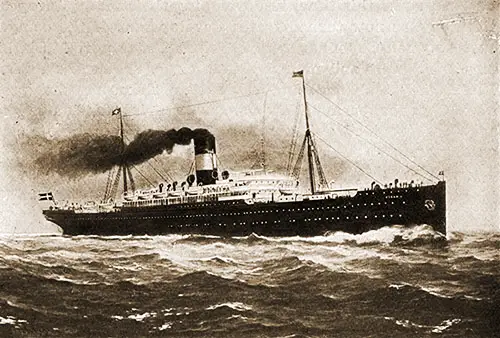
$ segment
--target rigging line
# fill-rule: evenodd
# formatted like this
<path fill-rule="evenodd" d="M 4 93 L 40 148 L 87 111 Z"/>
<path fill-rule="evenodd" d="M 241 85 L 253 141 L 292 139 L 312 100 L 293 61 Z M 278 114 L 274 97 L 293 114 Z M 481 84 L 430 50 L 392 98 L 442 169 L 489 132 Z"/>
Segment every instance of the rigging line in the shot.
<path fill-rule="evenodd" d="M 168 180 L 172 181 L 174 180 L 172 175 L 170 175 L 170 174 L 167 170 L 163 169 L 163 166 L 161 162 L 155 157 L 151 158 L 161 167 L 162 167 L 162 171 L 164 175 L 168 178 Z M 159 172 L 158 174 L 159 176 L 166 181 Z M 156 169 L 155 170 L 156 172 Z"/>
<path fill-rule="evenodd" d="M 237 162 L 234 160 L 238 158 L 238 157 L 235 151 L 234 151 L 232 146 L 224 148 L 227 149 L 229 149 L 229 152 L 233 154 L 232 155 L 233 162 Z M 197 116 L 198 119 L 207 125 L 212 125 L 208 123 L 207 123 L 205 119 L 204 120 L 201 116 Z M 178 110 L 173 110 L 176 117 L 177 117 L 181 120 L 182 120 L 182 116 L 179 115 L 177 111 Z"/>
<path fill-rule="evenodd" d="M 302 143 L 299 153 L 298 153 L 296 162 L 293 168 L 292 175 L 294 177 L 299 180 L 302 169 L 303 160 L 306 144 L 307 140 L 307 136 L 305 136 Z"/>
<path fill-rule="evenodd" d="M 266 150 L 265 146 L 266 136 L 265 130 L 266 126 L 266 119 L 265 121 L 266 113 L 266 107 L 268 95 L 268 90 L 265 94 L 265 96 L 263 106 L 262 128 L 261 143 L 262 161 L 261 165 L 265 171 L 266 165 Z"/>
<path fill-rule="evenodd" d="M 320 95 L 324 98 L 331 103 L 342 112 L 351 118 L 360 125 L 378 138 L 412 163 L 435 179 L 439 180 L 439 178 L 417 163 L 412 159 L 405 154 L 390 143 L 376 133 L 371 129 L 366 126 L 352 115 L 330 99 L 310 85 L 306 84 L 308 87 Z"/>
<path fill-rule="evenodd" d="M 147 178 L 136 166 L 133 165 L 129 165 L 138 172 L 142 178 L 143 178 L 151 185 L 149 186 L 154 186 L 154 184 L 149 180 Z"/>
<path fill-rule="evenodd" d="M 206 101 L 187 105 L 171 107 L 166 108 L 142 113 L 125 114 L 122 116 L 132 116 L 143 115 L 154 114 L 164 112 L 171 110 L 175 110 L 179 109 L 192 107 L 204 105 L 221 102 L 228 101 L 236 99 L 260 95 L 269 92 L 274 92 L 290 88 L 293 86 L 286 86 L 288 87 L 283 87 L 276 89 L 264 91 L 260 91 L 231 97 L 215 100 Z"/>
<path fill-rule="evenodd" d="M 190 168 L 188 172 L 188 176 L 195 172 L 195 160 L 193 160 L 191 164 Z M 217 159 L 218 161 L 218 158 Z"/>
<path fill-rule="evenodd" d="M 167 180 L 149 161 L 146 161 L 146 162 L 153 170 L 157 174 L 158 174 L 163 181 L 167 182 Z"/>
<path fill-rule="evenodd" d="M 166 181 L 162 174 L 149 162 L 149 160 L 146 161 L 146 162 L 164 181 Z M 173 179 L 171 175 L 165 170 L 163 169 L 162 171 L 164 175 L 168 178 L 173 181 Z M 124 122 L 124 126 L 129 130 L 135 133 L 137 133 L 137 131 L 136 130 L 125 123 Z M 157 157 L 152 157 L 153 160 L 161 167 L 162 167 L 161 163 L 155 158 Z M 125 136 L 126 141 L 129 142 L 131 141 Z"/>
<path fill-rule="evenodd" d="M 261 139 L 255 143 L 260 143 L 260 153 L 259 155 L 259 150 L 256 150 L 256 156 L 255 163 L 251 166 L 251 170 L 260 165 L 264 170 L 265 168 L 265 162 L 266 158 L 265 147 L 265 130 L 266 126 L 265 125 L 266 121 L 265 119 L 267 99 L 269 91 L 266 91 L 264 97 L 263 103 L 262 126 Z M 254 145 L 251 149 L 253 150 L 253 148 L 258 146 Z"/>
<path fill-rule="evenodd" d="M 219 168 L 224 169 L 224 167 L 225 167 L 220 159 L 221 158 L 217 155 L 219 154 L 215 154 L 216 158 L 217 163 L 218 161 L 219 167 Z M 194 160 L 191 168 L 194 169 L 195 169 L 195 162 Z"/>
<path fill-rule="evenodd" d="M 113 173 L 114 171 L 114 167 L 112 167 L 109 171 L 106 185 L 105 192 L 103 200 L 106 201 L 108 198 L 110 188 L 112 180 Z"/>
<path fill-rule="evenodd" d="M 251 167 L 251 169 L 255 169 L 258 166 L 261 159 L 261 156 L 259 150 L 259 146 L 261 146 L 261 142 L 260 140 L 256 140 L 253 145 L 248 149 L 251 149 L 249 154 L 248 157 L 250 159 L 254 157 L 254 161 Z"/>
<path fill-rule="evenodd" d="M 135 181 L 131 172 L 130 168 L 128 167 L 126 167 L 127 172 L 129 177 L 129 180 L 131 184 L 131 189 L 134 194 L 136 190 L 135 184 Z"/>
<path fill-rule="evenodd" d="M 322 114 L 334 123 L 340 126 L 354 135 L 362 139 L 369 144 L 389 157 L 395 161 L 408 169 L 419 176 L 423 177 L 423 178 L 432 182 L 432 180 L 407 165 L 399 160 L 395 157 L 369 140 L 365 138 L 361 135 L 348 128 L 332 118 L 317 108 L 309 104 L 310 107 Z"/>
<path fill-rule="evenodd" d="M 320 185 L 327 186 L 328 184 L 323 168 L 320 161 L 316 146 L 314 144 L 313 150 L 314 158 L 316 165 L 316 169 L 318 172 L 318 176 L 320 181 Z"/>
<path fill-rule="evenodd" d="M 121 166 L 116 172 L 115 180 L 114 181 L 111 187 L 110 186 L 109 196 L 113 198 L 116 198 L 116 196 L 118 189 L 119 184 L 121 175 Z"/>
<path fill-rule="evenodd" d="M 296 102 L 295 112 L 294 125 L 293 129 L 292 138 L 288 152 L 287 171 L 287 173 L 290 173 L 292 169 L 294 154 L 297 147 L 297 144 L 299 116 L 300 112 L 299 111 L 299 101 Z"/>
<path fill-rule="evenodd" d="M 348 161 L 348 162 L 359 170 L 367 176 L 374 180 L 376 182 L 382 185 L 381 181 L 380 181 L 368 173 L 358 165 L 354 162 L 345 156 L 337 150 L 332 146 L 325 141 L 325 140 L 315 133 L 313 133 L 313 135 L 323 142 L 326 145 L 333 150 L 340 156 L 344 159 Z"/>

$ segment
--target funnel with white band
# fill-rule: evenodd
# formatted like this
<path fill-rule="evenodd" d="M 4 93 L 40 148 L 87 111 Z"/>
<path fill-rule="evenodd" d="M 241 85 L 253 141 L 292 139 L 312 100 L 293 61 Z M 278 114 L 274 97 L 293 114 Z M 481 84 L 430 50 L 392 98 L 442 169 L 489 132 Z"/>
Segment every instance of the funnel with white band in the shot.
<path fill-rule="evenodd" d="M 210 134 L 204 134 L 200 135 L 195 135 L 194 139 L 195 157 L 196 178 L 198 186 L 199 185 L 215 184 L 218 175 L 216 161 L 216 154 L 215 137 Z"/>

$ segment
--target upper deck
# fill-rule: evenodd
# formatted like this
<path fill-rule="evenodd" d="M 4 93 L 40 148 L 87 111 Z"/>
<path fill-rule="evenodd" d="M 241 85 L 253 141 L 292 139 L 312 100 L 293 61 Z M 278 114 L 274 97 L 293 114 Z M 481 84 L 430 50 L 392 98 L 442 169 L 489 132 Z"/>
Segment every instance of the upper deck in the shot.
<path fill-rule="evenodd" d="M 234 172 L 224 179 L 217 180 L 215 184 L 203 185 L 196 186 L 183 183 L 180 186 L 160 183 L 157 187 L 149 189 L 142 189 L 123 193 L 121 202 L 108 201 L 104 203 L 88 202 L 82 205 L 76 204 L 54 207 L 60 210 L 71 210 L 77 213 L 92 213 L 115 212 L 125 209 L 201 203 L 224 201 L 237 201 L 249 204 L 275 202 L 280 203 L 313 200 L 335 199 L 341 197 L 355 196 L 356 194 L 373 193 L 377 190 L 393 190 L 391 186 L 382 188 L 377 185 L 359 192 L 358 189 L 331 189 L 320 191 L 313 195 L 305 193 L 300 189 L 298 180 L 293 177 L 263 170 L 253 170 L 244 172 Z M 419 185 L 401 183 L 398 189 L 418 189 Z"/>

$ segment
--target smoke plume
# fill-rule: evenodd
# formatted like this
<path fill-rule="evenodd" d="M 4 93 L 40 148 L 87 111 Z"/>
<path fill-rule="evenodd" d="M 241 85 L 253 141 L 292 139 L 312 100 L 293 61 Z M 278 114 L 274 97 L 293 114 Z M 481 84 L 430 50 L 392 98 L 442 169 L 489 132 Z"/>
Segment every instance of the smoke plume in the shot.
<path fill-rule="evenodd" d="M 208 130 L 199 128 L 193 130 L 184 126 L 178 130 L 172 129 L 167 131 L 151 130 L 147 130 L 138 134 L 131 143 L 126 146 L 124 154 L 124 159 L 127 164 L 140 164 L 164 152 L 171 153 L 174 146 L 177 145 L 189 145 L 192 139 L 213 139 L 214 137 Z"/>
<path fill-rule="evenodd" d="M 44 174 L 56 173 L 65 176 L 83 175 L 91 172 L 95 173 L 107 171 L 120 162 L 123 145 L 120 136 L 100 135 L 95 135 L 87 134 L 79 134 L 65 139 L 55 140 L 42 139 L 41 137 L 36 138 L 38 142 L 35 147 L 38 153 L 34 161 L 34 165 L 38 172 Z M 32 139 L 31 143 L 34 143 Z"/>
<path fill-rule="evenodd" d="M 142 163 L 164 152 L 171 153 L 174 145 L 189 145 L 194 138 L 214 139 L 213 135 L 206 129 L 192 129 L 184 127 L 178 130 L 172 129 L 166 131 L 162 130 L 147 130 L 140 133 L 127 145 L 122 144 L 120 136 L 84 134 L 79 134 L 68 138 L 57 140 L 50 140 L 39 137 L 30 138 L 29 145 L 37 149 L 38 156 L 34 159 L 34 166 L 37 172 L 44 174 L 56 173 L 63 176 L 78 176 L 90 173 L 101 173 L 124 163 L 134 165 Z"/>

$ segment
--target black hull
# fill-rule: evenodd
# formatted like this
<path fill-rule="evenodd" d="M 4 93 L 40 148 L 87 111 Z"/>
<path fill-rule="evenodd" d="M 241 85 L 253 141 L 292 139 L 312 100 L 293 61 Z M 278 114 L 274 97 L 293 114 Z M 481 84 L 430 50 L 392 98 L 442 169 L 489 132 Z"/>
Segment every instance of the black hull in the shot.
<path fill-rule="evenodd" d="M 124 208 L 120 211 L 101 213 L 80 213 L 69 210 L 44 210 L 44 216 L 50 221 L 60 226 L 66 235 L 154 235 L 177 234 L 198 234 L 224 236 L 244 236 L 254 233 L 265 236 L 312 236 L 321 235 L 329 231 L 340 231 L 356 234 L 390 225 L 399 225 L 410 226 L 418 224 L 427 224 L 433 226 L 434 230 L 446 234 L 446 182 L 440 182 L 435 185 L 405 188 L 359 191 L 355 196 L 321 200 L 308 200 L 297 202 L 280 202 L 247 204 L 242 201 L 233 201 L 146 207 L 140 208 Z"/>

